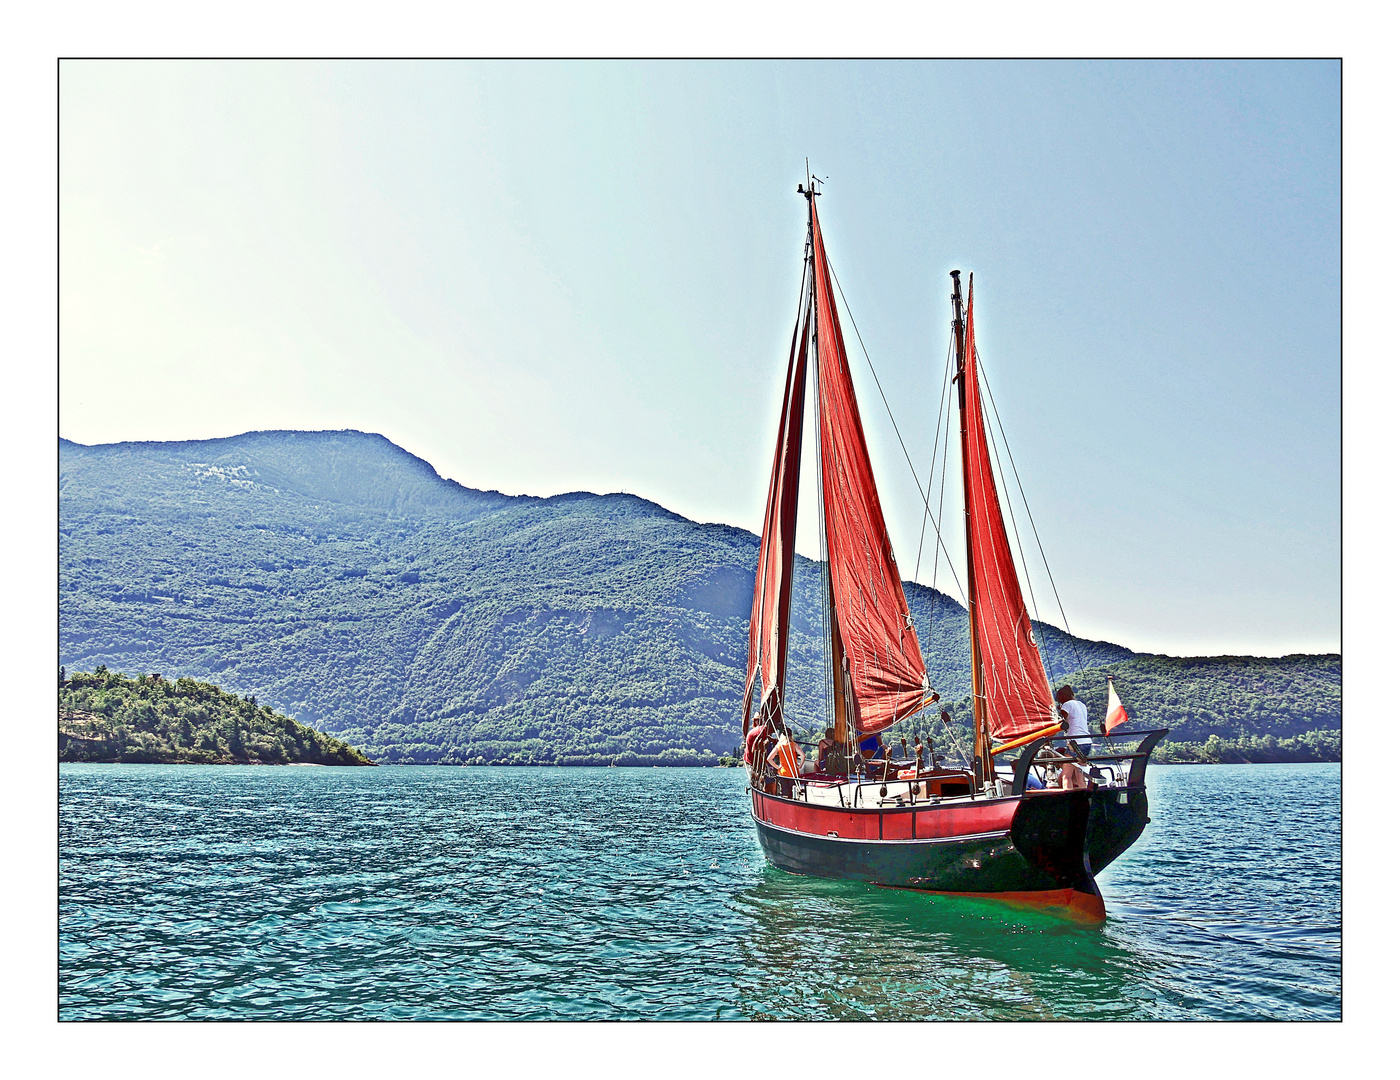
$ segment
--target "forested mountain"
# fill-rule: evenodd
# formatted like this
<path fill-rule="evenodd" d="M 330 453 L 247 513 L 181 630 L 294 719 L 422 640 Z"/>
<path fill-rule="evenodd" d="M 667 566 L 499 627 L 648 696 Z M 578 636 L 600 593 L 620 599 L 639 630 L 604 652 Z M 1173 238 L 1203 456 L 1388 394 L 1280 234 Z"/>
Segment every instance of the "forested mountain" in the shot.
<path fill-rule="evenodd" d="M 201 442 L 60 446 L 60 661 L 72 669 L 108 668 L 215 682 L 353 743 L 379 761 L 707 762 L 736 744 L 757 538 L 731 526 L 698 524 L 635 496 L 576 493 L 540 498 L 476 491 L 439 477 L 431 466 L 376 435 L 348 432 L 259 432 Z M 966 612 L 953 598 L 905 583 L 934 688 L 952 702 L 968 692 Z M 817 723 L 820 662 L 817 566 L 800 559 L 795 590 L 789 701 L 794 716 Z M 1040 627 L 1037 634 L 1054 675 L 1132 659 L 1132 650 Z"/>

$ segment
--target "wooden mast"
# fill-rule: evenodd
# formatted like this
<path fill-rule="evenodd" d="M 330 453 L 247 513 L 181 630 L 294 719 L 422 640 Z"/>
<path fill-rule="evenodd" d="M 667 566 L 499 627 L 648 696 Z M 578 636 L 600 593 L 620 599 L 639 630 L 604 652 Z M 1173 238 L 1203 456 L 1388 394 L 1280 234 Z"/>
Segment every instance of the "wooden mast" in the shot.
<path fill-rule="evenodd" d="M 843 662 L 844 654 L 828 561 L 827 581 L 822 600 L 826 608 L 831 664 L 833 724 L 836 740 L 842 744 L 848 743 L 851 737 L 848 726 L 848 697 Z M 811 266 L 809 303 L 815 311 L 817 273 L 813 218 L 815 211 L 814 199 L 821 193 L 816 189 L 809 172 L 807 189 L 798 188 L 806 196 L 809 207 L 809 259 Z M 816 384 L 820 386 L 823 370 L 819 345 L 818 320 L 813 317 L 811 346 Z M 823 420 L 821 408 L 821 393 L 817 392 L 814 397 L 818 436 L 818 475 L 822 471 L 820 433 Z M 825 522 L 819 526 L 825 536 Z M 820 482 L 818 498 L 822 499 Z"/>
<path fill-rule="evenodd" d="M 960 282 L 960 270 L 950 272 L 953 282 L 952 302 L 954 315 L 953 324 L 955 343 L 960 424 L 960 439 L 964 496 L 965 537 L 967 560 L 969 627 L 971 650 L 971 677 L 974 726 L 974 776 L 979 788 L 983 780 L 994 776 L 986 732 L 985 699 L 982 687 L 982 667 L 976 620 L 977 600 L 976 579 L 972 563 L 971 479 L 969 462 L 965 366 L 965 329 Z"/>

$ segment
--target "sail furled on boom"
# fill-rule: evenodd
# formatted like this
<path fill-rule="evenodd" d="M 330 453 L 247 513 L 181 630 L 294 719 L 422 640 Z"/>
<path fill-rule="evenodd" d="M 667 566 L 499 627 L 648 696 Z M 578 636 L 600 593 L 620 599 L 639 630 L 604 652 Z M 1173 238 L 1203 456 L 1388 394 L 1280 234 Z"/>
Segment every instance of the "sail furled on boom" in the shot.
<path fill-rule="evenodd" d="M 969 276 L 963 394 L 966 417 L 966 441 L 962 451 L 966 457 L 969 566 L 974 602 L 974 625 L 981 662 L 981 688 L 988 731 L 995 738 L 1005 740 L 1027 734 L 1056 722 L 1056 710 L 1040 654 L 1032 636 L 1031 620 L 1020 587 L 996 487 L 981 400 L 974 332 L 972 280 Z"/>
<path fill-rule="evenodd" d="M 812 231 L 822 490 L 833 613 L 837 627 L 843 685 L 850 687 L 846 713 L 861 736 L 881 730 L 921 708 L 927 688 L 927 675 L 879 500 L 848 363 L 814 199 L 809 199 Z"/>
<path fill-rule="evenodd" d="M 762 685 L 761 716 L 781 715 L 786 670 L 794 558 L 799 475 L 806 388 L 807 348 L 811 312 L 799 318 L 800 336 L 795 325 L 785 387 L 783 410 L 776 445 L 759 554 L 750 622 L 749 652 L 742 720 L 748 726 L 756 685 Z"/>

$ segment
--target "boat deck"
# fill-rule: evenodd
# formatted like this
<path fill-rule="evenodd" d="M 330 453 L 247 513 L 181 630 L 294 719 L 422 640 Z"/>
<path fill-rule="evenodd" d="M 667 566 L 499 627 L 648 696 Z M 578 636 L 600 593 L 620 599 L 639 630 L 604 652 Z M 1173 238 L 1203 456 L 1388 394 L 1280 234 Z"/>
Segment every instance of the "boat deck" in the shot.
<path fill-rule="evenodd" d="M 887 780 L 827 777 L 807 775 L 794 782 L 792 797 L 812 804 L 846 808 L 883 808 L 918 805 L 967 803 L 974 800 L 972 776 L 965 770 L 938 769 L 924 771 L 917 778 L 891 779 Z M 1102 762 L 1092 767 L 1092 783 L 1099 788 L 1127 786 L 1129 779 L 1127 767 L 1116 762 Z M 1015 769 L 1009 764 L 998 767 L 997 774 L 1002 794 L 1010 794 Z M 1053 776 L 1041 776 L 1042 786 L 1056 786 Z"/>

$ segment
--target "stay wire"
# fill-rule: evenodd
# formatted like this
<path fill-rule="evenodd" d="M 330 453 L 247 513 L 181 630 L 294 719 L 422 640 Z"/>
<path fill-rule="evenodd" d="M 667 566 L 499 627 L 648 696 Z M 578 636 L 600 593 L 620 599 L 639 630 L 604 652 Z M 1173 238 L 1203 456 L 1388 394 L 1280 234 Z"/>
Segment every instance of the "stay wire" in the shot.
<path fill-rule="evenodd" d="M 1013 507 L 1008 507 L 1007 516 L 1011 519 L 1012 531 L 1020 561 L 1020 574 L 1025 583 L 1025 590 L 1031 598 L 1033 618 L 1037 622 L 1042 622 L 1038 609 L 1038 604 L 1019 532 L 1018 522 Z M 1008 491 L 1004 475 L 1004 470 L 1000 457 L 1000 448 L 995 438 L 988 438 L 1000 483 L 1000 491 Z M 980 350 L 976 350 L 974 345 L 977 365 L 980 373 L 981 365 Z M 1050 681 L 1054 681 L 1054 665 L 1052 661 L 1049 672 Z M 991 400 L 991 392 L 989 387 L 986 394 Z M 1007 451 L 1009 457 L 1010 451 L 1008 446 Z"/>
<path fill-rule="evenodd" d="M 950 439 L 952 423 L 953 400 L 950 392 L 946 406 L 948 418 L 948 422 L 944 427 L 944 443 L 942 457 L 942 468 L 940 476 L 940 490 L 937 522 L 940 528 L 943 510 L 945 502 L 946 478 L 949 458 L 948 449 L 948 443 Z M 939 562 L 935 554 L 935 563 L 932 587 L 936 592 L 936 585 Z M 951 355 L 953 344 L 950 336 L 949 350 Z"/>
<path fill-rule="evenodd" d="M 979 372 L 983 377 L 979 380 L 987 389 L 988 400 L 992 404 L 994 416 L 1013 469 L 1013 473 L 1026 510 L 1027 517 L 1030 524 L 1065 628 L 1065 634 L 1069 639 L 1079 665 L 1078 670 L 1083 670 L 1085 665 L 1076 639 L 1070 630 L 1068 620 L 1066 615 L 1036 527 L 1012 453 L 1003 428 L 991 389 L 985 378 L 985 373 Z"/>
<path fill-rule="evenodd" d="M 951 412 L 946 407 L 951 404 L 948 392 L 950 387 L 949 377 L 954 346 L 950 337 L 942 380 L 936 426 L 931 453 L 929 474 L 926 490 L 931 494 L 934 471 L 939 459 L 940 437 L 943 433 L 945 412 L 949 420 L 948 426 L 951 427 Z M 934 566 L 929 598 L 928 631 L 924 642 L 928 647 L 932 646 L 937 600 L 936 585 L 939 561 L 939 554 L 936 547 L 933 554 Z M 925 514 L 921 519 L 920 537 L 913 580 L 917 585 L 921 564 L 922 548 L 924 543 L 928 518 Z M 938 514 L 936 527 L 941 527 L 941 521 L 943 492 L 941 483 Z M 944 448 L 944 474 L 946 477 L 946 435 Z"/>
<path fill-rule="evenodd" d="M 1031 596 L 1033 614 L 1036 621 L 1041 621 L 1033 585 L 1030 578 L 1028 562 L 1025 557 L 1014 509 L 1009 515 L 1021 565 L 1021 569 L 1026 585 L 1026 590 Z M 1005 480 L 1003 467 L 1000 458 L 1000 449 L 996 439 L 989 439 L 1000 483 L 1000 490 L 1004 491 L 1008 490 Z M 981 360 L 980 351 L 974 348 L 980 375 L 981 369 Z M 991 391 L 989 386 L 987 392 L 988 400 L 991 401 Z M 1007 446 L 1008 459 L 1011 451 Z"/>
<path fill-rule="evenodd" d="M 940 388 L 940 397 L 935 434 L 931 453 L 929 477 L 926 490 L 931 492 L 934 469 L 938 459 L 939 439 L 942 427 L 945 403 L 948 387 L 948 375 L 951 361 L 952 345 L 950 340 L 948 355 L 945 359 L 945 367 Z M 925 537 L 928 517 L 924 515 L 921 519 L 921 529 L 914 576 L 917 583 L 921 562 L 922 549 Z M 937 564 L 937 554 L 935 550 L 935 576 Z"/>
<path fill-rule="evenodd" d="M 942 467 L 940 475 L 940 486 L 937 521 L 940 528 L 945 501 L 946 481 L 949 457 L 948 452 L 952 423 L 953 398 L 950 392 L 946 402 L 947 422 L 943 427 Z M 939 566 L 938 552 L 935 552 L 935 563 L 931 589 L 933 594 L 930 601 L 928 641 L 932 643 L 935 621 L 935 608 L 937 592 L 937 577 Z M 950 334 L 949 355 L 951 360 L 953 342 Z"/>

